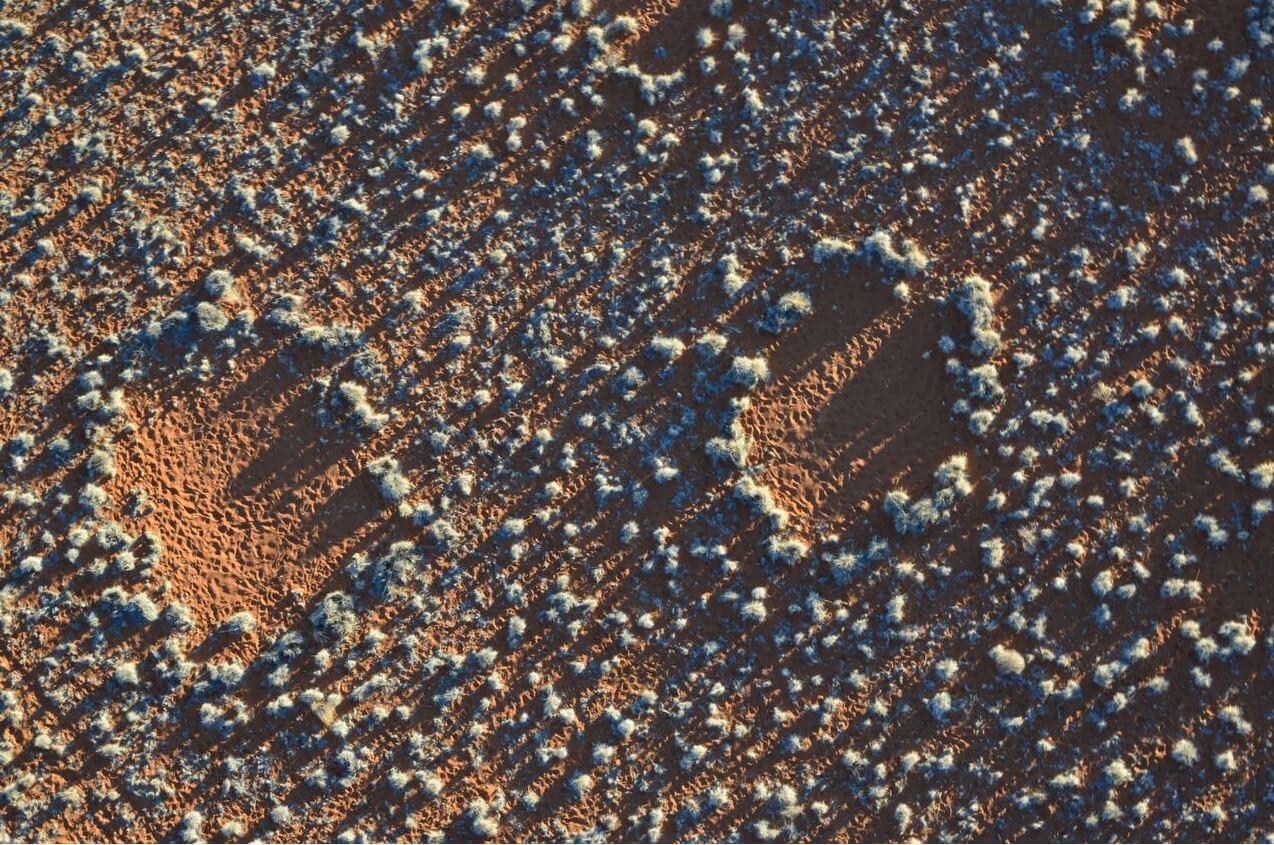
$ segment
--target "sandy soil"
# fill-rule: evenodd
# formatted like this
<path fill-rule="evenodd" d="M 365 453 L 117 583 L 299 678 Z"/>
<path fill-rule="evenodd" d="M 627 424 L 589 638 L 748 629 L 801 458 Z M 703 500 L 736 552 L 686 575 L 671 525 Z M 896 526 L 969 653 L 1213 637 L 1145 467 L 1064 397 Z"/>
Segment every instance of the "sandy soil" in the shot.
<path fill-rule="evenodd" d="M 1274 834 L 1272 464 L 1274 249 L 1271 222 L 1274 9 L 1264 0 L 981 2 L 388 2 L 114 3 L 0 2 L 0 834 L 15 841 L 535 841 L 1260 840 Z"/>

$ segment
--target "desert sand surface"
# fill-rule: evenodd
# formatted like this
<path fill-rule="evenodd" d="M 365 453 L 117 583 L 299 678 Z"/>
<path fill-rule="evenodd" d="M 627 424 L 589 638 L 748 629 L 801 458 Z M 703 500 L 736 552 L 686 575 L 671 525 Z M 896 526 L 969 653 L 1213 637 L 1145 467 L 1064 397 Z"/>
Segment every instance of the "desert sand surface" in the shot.
<path fill-rule="evenodd" d="M 0 0 L 0 839 L 7 841 L 1267 841 L 1274 833 L 1274 380 L 1274 133 L 1274 4 L 1266 0 L 309 0 Z"/>

